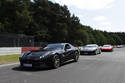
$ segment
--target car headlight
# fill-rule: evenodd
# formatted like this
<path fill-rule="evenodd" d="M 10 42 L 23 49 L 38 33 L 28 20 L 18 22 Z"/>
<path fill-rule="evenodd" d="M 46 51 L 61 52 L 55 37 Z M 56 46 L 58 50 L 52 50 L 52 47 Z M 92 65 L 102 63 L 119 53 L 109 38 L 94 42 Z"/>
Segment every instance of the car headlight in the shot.
<path fill-rule="evenodd" d="M 46 55 L 42 55 L 41 57 L 40 55 L 40 59 L 44 58 L 45 56 Z"/>
<path fill-rule="evenodd" d="M 39 59 L 44 58 L 47 56 L 55 54 L 54 52 L 49 53 L 51 52 L 47 52 L 47 53 L 39 57 L 41 58 Z"/>

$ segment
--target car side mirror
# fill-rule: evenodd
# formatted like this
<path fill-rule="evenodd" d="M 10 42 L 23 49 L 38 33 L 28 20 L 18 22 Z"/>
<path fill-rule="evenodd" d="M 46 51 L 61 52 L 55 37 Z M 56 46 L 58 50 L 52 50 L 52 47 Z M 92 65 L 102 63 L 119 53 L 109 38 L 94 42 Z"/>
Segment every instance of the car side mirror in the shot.
<path fill-rule="evenodd" d="M 71 47 L 67 45 L 66 47 L 65 45 L 65 51 L 69 51 L 71 48 Z"/>
<path fill-rule="evenodd" d="M 70 48 L 66 48 L 65 51 L 70 51 L 71 49 Z"/>

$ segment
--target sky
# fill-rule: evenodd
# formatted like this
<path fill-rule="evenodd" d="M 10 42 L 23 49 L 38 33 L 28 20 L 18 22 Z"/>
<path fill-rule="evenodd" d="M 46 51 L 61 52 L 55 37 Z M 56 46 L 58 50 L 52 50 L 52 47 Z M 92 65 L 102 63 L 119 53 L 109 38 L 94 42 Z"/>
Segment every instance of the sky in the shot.
<path fill-rule="evenodd" d="M 105 31 L 112 32 L 125 32 L 125 13 L 124 9 L 125 7 L 124 3 L 125 5 L 125 0 L 48 0 L 50 1 L 58 3 L 61 5 L 67 5 L 67 6 L 71 13 L 76 15 L 80 19 L 80 23 L 84 25 L 90 26 L 94 29 Z"/>

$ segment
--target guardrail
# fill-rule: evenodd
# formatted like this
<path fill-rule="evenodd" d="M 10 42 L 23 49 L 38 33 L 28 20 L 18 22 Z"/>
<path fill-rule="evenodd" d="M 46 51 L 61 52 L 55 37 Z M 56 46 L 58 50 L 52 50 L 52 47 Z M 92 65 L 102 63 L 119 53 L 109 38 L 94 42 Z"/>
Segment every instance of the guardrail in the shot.
<path fill-rule="evenodd" d="M 21 49 L 23 48 L 19 47 L 1 47 L 0 50 L 0 57 L 2 55 L 6 55 L 17 54 L 21 54 Z"/>
<path fill-rule="evenodd" d="M 39 50 L 41 48 L 39 47 L 0 47 L 0 56 L 7 55 L 15 54 L 19 54 L 23 53 L 27 51 L 34 50 Z"/>
<path fill-rule="evenodd" d="M 27 51 L 34 50 L 39 50 L 41 48 L 39 47 L 22 47 L 21 52 L 22 53 L 23 53 Z"/>

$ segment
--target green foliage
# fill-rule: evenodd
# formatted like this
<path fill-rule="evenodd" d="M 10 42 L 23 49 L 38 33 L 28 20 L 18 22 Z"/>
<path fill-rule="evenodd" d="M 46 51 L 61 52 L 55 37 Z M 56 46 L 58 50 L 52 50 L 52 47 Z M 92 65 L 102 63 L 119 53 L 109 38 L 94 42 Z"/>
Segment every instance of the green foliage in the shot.
<path fill-rule="evenodd" d="M 96 43 L 100 45 L 103 45 L 107 43 L 106 38 L 102 33 L 101 31 L 95 30 L 93 33 L 96 40 Z"/>
<path fill-rule="evenodd" d="M 50 43 L 63 42 L 67 42 L 71 43 L 75 45 L 84 45 L 90 43 L 96 43 L 100 45 L 107 44 L 114 44 L 112 45 L 119 44 L 125 44 L 125 33 L 113 33 L 104 31 L 94 30 L 89 26 L 87 26 L 80 24 L 80 21 L 78 17 L 73 14 L 72 16 L 66 5 L 62 6 L 56 3 L 52 3 L 51 1 L 45 0 L 34 0 L 34 2 L 32 2 L 29 0 L 0 0 L 0 32 L 16 33 L 19 34 L 31 35 L 35 36 L 35 41 L 46 42 Z"/>

